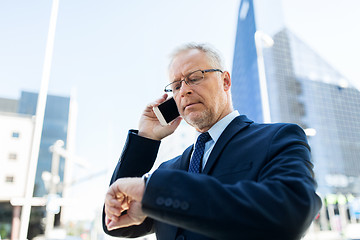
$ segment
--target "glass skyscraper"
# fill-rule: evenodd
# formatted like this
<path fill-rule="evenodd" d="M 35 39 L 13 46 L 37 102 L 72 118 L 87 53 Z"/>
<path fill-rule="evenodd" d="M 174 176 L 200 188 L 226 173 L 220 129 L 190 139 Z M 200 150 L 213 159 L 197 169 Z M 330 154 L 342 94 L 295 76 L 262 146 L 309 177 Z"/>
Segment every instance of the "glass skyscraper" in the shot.
<path fill-rule="evenodd" d="M 41 197 L 47 194 L 41 175 L 43 171 L 51 172 L 51 166 L 52 154 L 49 149 L 57 140 L 61 140 L 65 143 L 63 148 L 66 148 L 68 123 L 70 102 L 70 97 L 65 97 L 50 95 L 48 95 L 44 118 L 43 129 L 41 139 L 39 155 L 37 168 L 35 181 L 34 194 L 35 197 Z M 35 115 L 38 95 L 37 93 L 26 92 L 22 91 L 18 106 L 18 113 L 24 114 Z M 59 174 L 61 182 L 63 180 L 64 172 L 64 159 L 60 158 Z"/>
<path fill-rule="evenodd" d="M 254 121 L 263 122 L 265 118 L 263 110 L 267 108 L 270 113 L 271 122 L 289 122 L 296 123 L 308 131 L 312 130 L 312 134 L 308 135 L 312 151 L 312 157 L 315 164 L 315 172 L 318 183 L 318 190 L 323 196 L 327 194 L 336 193 L 360 195 L 360 128 L 360 92 L 345 78 L 288 29 L 286 28 L 281 15 L 281 2 L 277 0 L 273 1 L 255 0 L 243 0 L 240 5 L 232 74 L 232 90 L 234 107 Z M 268 105 L 261 101 L 266 95 L 261 93 L 262 81 L 265 81 Z M 266 45 L 265 40 L 271 37 L 274 45 Z M 260 41 L 255 41 L 255 32 L 260 33 Z"/>
<path fill-rule="evenodd" d="M 68 126 L 69 122 L 70 98 L 60 96 L 48 95 L 45 111 L 39 154 L 34 187 L 34 197 L 42 197 L 48 194 L 47 193 L 42 175 L 43 171 L 51 172 L 52 156 L 52 152 L 48 149 L 58 140 L 63 140 L 65 149 L 67 145 Z M 38 95 L 37 93 L 26 92 L 22 91 L 18 107 L 18 113 L 25 114 L 35 115 Z M 39 230 L 42 229 L 41 224 L 42 220 L 45 216 L 45 207 L 32 207 L 30 220 L 28 237 L 32 237 L 40 234 Z M 60 157 L 59 170 L 60 183 L 64 181 L 65 163 L 64 158 Z M 55 224 L 59 224 L 60 218 L 58 213 L 55 217 Z M 62 196 L 62 190 L 58 188 L 58 194 Z"/>

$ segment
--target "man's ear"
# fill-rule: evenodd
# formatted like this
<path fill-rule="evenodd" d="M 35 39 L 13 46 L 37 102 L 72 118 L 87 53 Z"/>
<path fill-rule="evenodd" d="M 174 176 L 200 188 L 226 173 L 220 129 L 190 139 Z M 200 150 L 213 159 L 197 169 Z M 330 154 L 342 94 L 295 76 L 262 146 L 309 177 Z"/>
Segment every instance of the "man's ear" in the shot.
<path fill-rule="evenodd" d="M 231 86 L 231 80 L 230 73 L 226 71 L 224 71 L 223 76 L 223 83 L 224 89 L 225 91 L 229 91 Z"/>

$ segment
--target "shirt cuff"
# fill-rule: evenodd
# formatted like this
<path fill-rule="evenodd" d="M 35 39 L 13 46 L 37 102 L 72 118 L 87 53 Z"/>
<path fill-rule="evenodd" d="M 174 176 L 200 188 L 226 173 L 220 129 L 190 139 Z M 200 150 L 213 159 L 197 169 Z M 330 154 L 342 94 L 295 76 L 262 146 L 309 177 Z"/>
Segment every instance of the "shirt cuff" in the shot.
<path fill-rule="evenodd" d="M 146 173 L 142 176 L 142 180 L 143 179 L 145 183 L 145 188 L 147 186 L 149 179 L 150 181 L 151 173 Z"/>

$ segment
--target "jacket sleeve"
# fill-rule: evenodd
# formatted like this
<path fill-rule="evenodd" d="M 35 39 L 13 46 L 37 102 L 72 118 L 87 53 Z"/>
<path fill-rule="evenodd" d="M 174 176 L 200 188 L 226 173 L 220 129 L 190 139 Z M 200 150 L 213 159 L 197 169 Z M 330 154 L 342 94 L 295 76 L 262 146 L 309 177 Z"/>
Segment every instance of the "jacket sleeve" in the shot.
<path fill-rule="evenodd" d="M 215 177 L 203 174 L 194 174 L 183 171 L 160 168 L 153 173 L 145 191 L 142 203 L 144 212 L 151 218 L 195 232 L 216 239 L 237 239 L 238 235 L 245 239 L 299 239 L 310 224 L 321 207 L 321 201 L 315 192 L 316 184 L 313 178 L 312 165 L 310 161 L 310 151 L 306 141 L 306 137 L 301 128 L 296 125 L 288 124 L 279 126 L 263 149 L 265 158 L 263 165 L 256 173 L 256 179 L 250 180 L 239 180 L 232 184 L 224 184 Z"/>
<path fill-rule="evenodd" d="M 114 182 L 119 178 L 126 177 L 140 177 L 144 174 L 150 171 L 156 159 L 156 158 L 160 144 L 160 141 L 157 141 L 141 137 L 137 135 L 137 131 L 131 130 L 130 129 L 123 151 L 111 178 L 110 185 Z M 113 236 L 126 237 L 137 237 L 145 235 L 153 232 L 153 219 L 148 218 L 140 225 L 134 226 L 108 231 L 105 224 L 105 213 L 103 209 L 102 219 L 102 223 L 104 232 L 109 235 Z"/>

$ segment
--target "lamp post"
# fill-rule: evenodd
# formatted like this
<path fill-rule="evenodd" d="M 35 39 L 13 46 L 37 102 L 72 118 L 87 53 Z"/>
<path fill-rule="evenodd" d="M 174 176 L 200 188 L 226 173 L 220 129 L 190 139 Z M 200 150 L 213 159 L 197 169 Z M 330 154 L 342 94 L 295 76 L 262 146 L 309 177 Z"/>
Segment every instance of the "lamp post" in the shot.
<path fill-rule="evenodd" d="M 75 163 L 81 167 L 87 168 L 88 166 L 87 162 L 80 158 L 74 155 L 70 152 L 63 148 L 65 143 L 61 140 L 57 140 L 49 149 L 52 154 L 51 173 L 46 171 L 42 172 L 42 178 L 44 182 L 46 188 L 48 192 L 46 208 L 46 218 L 45 235 L 46 239 L 51 238 L 53 227 L 54 229 L 54 215 L 60 212 L 60 206 L 66 205 L 66 199 L 65 199 L 57 194 L 59 192 L 60 180 L 59 171 L 60 157 L 64 157 L 66 160 L 66 162 L 71 162 Z M 66 188 L 69 183 L 64 182 L 62 188 L 62 192 Z"/>
<path fill-rule="evenodd" d="M 42 77 L 38 98 L 36 110 L 35 124 L 34 129 L 33 137 L 30 160 L 29 164 L 28 177 L 26 185 L 25 196 L 26 201 L 22 208 L 21 219 L 20 231 L 19 238 L 22 240 L 27 238 L 28 229 L 30 217 L 31 207 L 31 200 L 33 196 L 36 172 L 39 153 L 44 118 L 48 87 L 49 80 L 50 76 L 51 64 L 53 49 L 55 34 L 57 16 L 58 10 L 59 0 L 53 0 L 47 43 L 45 52 L 45 56 Z"/>
<path fill-rule="evenodd" d="M 54 200 L 56 201 L 59 197 L 57 194 L 58 187 L 57 187 L 60 181 L 59 172 L 60 154 L 58 153 L 60 149 L 64 146 L 64 142 L 61 140 L 57 140 L 54 145 L 50 146 L 50 150 L 52 153 L 52 158 L 51 173 L 43 172 L 42 176 L 46 186 L 48 187 L 48 198 L 46 210 L 46 218 L 45 237 L 49 239 L 49 237 L 54 225 L 54 215 L 59 212 L 59 206 L 52 207 Z"/>
<path fill-rule="evenodd" d="M 259 30 L 254 33 L 255 44 L 257 56 L 258 71 L 259 77 L 259 81 L 261 100 L 262 109 L 263 121 L 265 123 L 270 123 L 271 119 L 269 103 L 267 84 L 265 71 L 265 67 L 263 53 L 263 48 L 266 47 L 272 47 L 274 43 L 273 39 L 269 36 L 260 30 Z"/>

